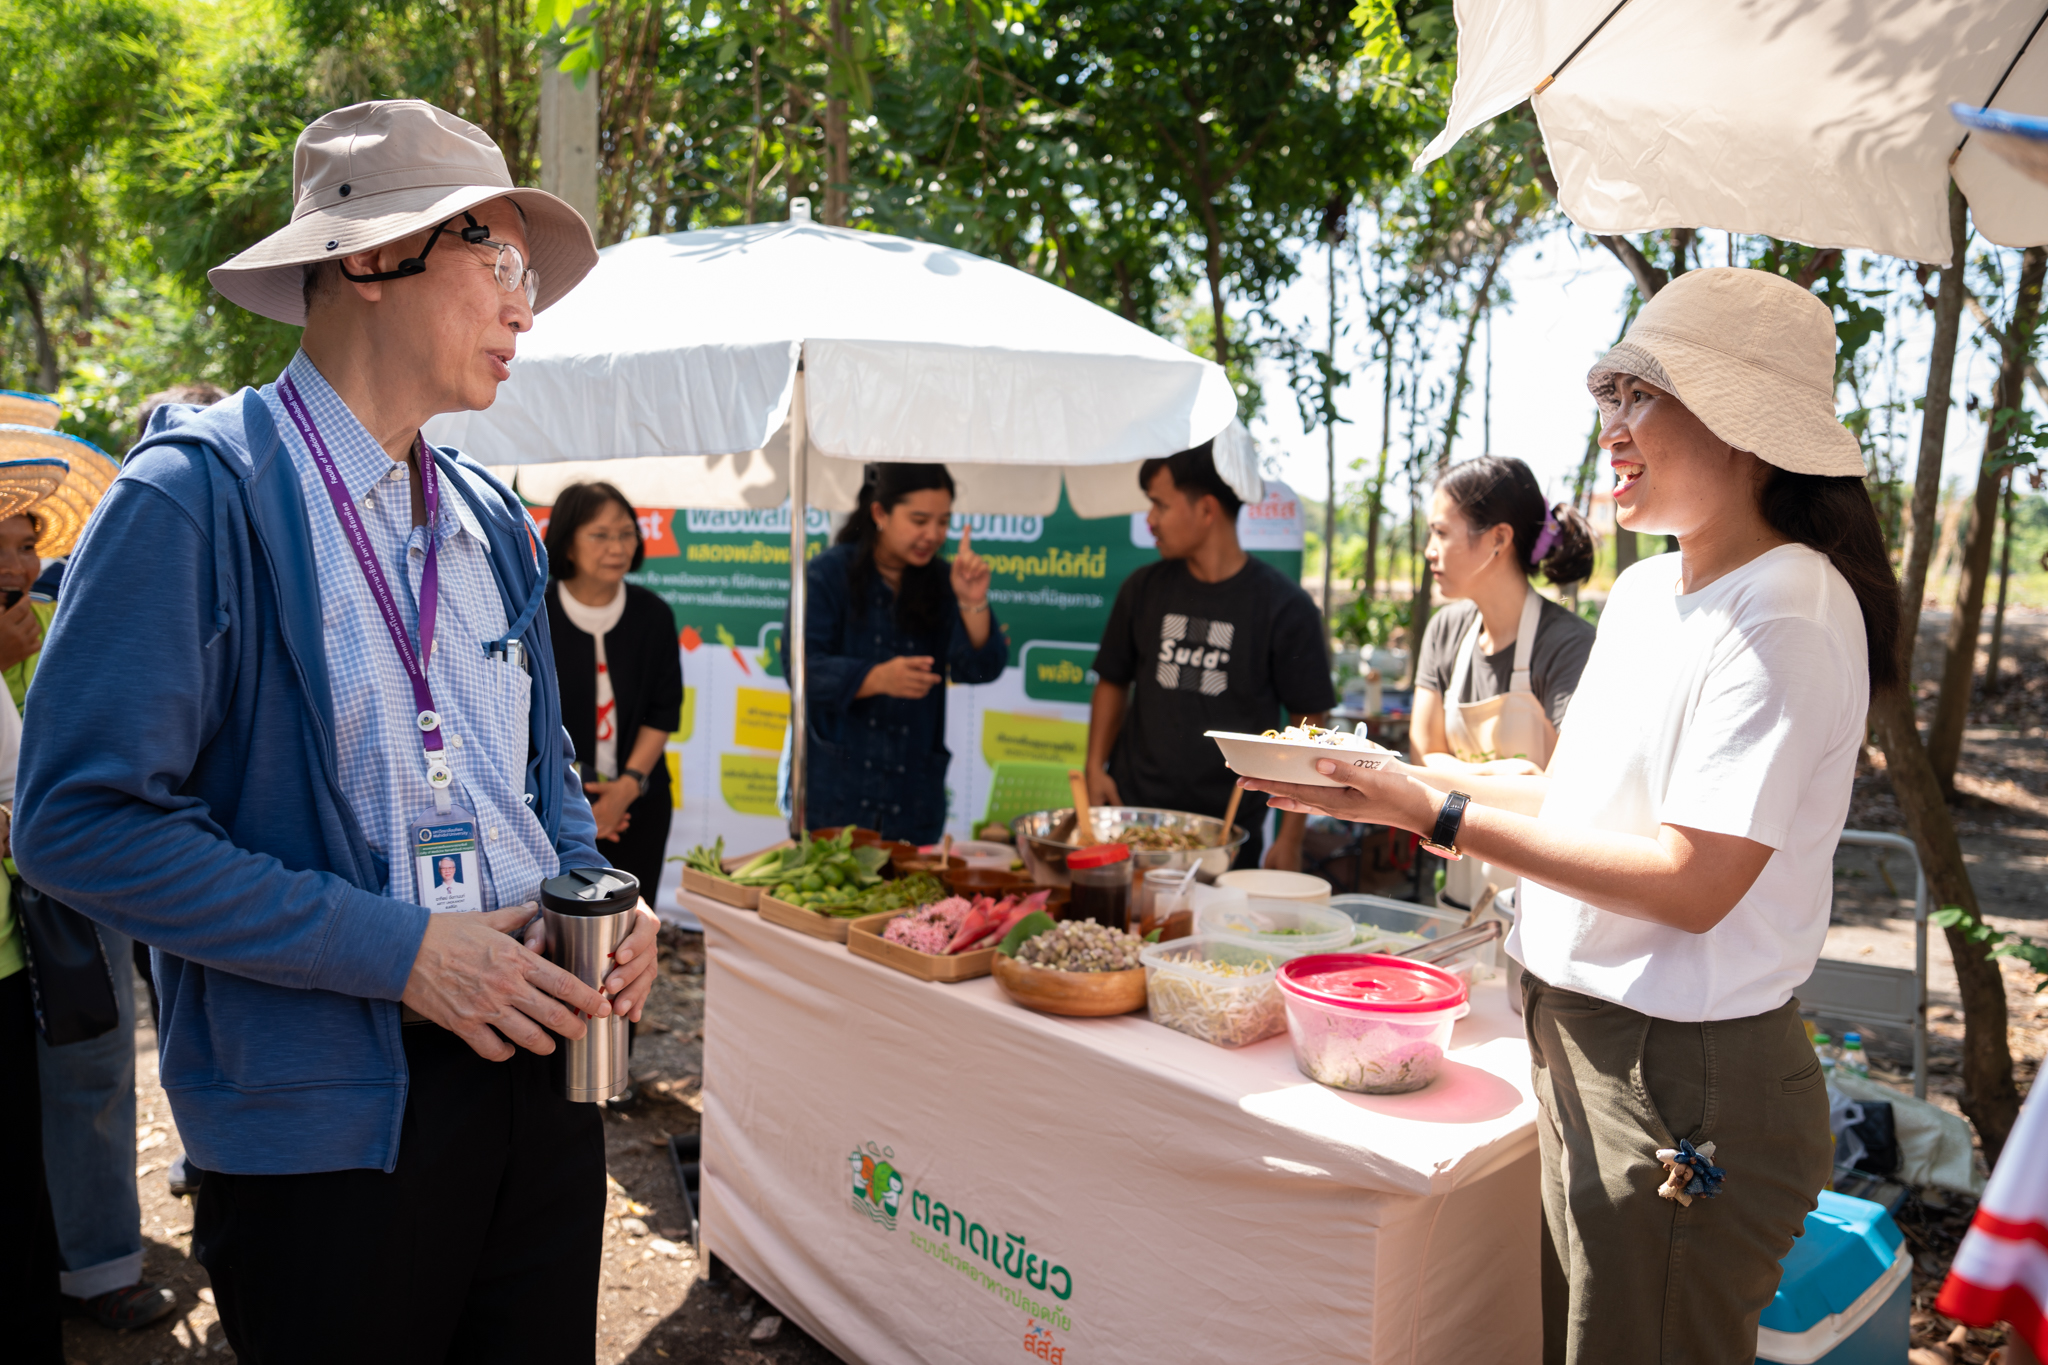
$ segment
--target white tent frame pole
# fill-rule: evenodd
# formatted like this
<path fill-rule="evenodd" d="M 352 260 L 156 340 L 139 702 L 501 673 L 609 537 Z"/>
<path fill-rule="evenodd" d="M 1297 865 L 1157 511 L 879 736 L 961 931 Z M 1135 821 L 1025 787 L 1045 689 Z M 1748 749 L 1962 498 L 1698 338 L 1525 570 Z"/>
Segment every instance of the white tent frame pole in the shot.
<path fill-rule="evenodd" d="M 791 754 L 790 793 L 790 836 L 799 838 L 807 826 L 807 598 L 806 594 L 807 510 L 807 442 L 806 381 L 800 344 L 793 384 L 789 425 L 790 591 L 784 635 L 784 661 L 790 696 Z"/>

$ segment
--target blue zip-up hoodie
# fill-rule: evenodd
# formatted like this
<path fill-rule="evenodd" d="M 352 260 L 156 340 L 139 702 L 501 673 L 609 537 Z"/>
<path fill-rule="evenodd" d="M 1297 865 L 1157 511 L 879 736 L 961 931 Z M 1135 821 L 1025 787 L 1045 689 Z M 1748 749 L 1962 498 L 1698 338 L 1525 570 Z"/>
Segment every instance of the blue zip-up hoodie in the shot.
<path fill-rule="evenodd" d="M 388 865 L 371 850 L 339 784 L 320 589 L 301 484 L 260 393 L 248 389 L 210 409 L 163 412 L 94 513 L 72 561 L 30 694 L 18 777 L 14 853 L 24 878 L 95 920 L 152 945 L 161 1000 L 160 1074 L 190 1159 L 204 1169 L 262 1175 L 395 1166 L 408 1079 L 398 1007 L 429 912 L 386 896 Z M 527 793 L 565 867 L 603 865 L 561 717 L 544 610 L 524 635 L 533 686 Z M 508 619 L 516 619 L 546 584 L 518 497 L 465 456 L 438 449 L 437 464 L 483 525 Z"/>

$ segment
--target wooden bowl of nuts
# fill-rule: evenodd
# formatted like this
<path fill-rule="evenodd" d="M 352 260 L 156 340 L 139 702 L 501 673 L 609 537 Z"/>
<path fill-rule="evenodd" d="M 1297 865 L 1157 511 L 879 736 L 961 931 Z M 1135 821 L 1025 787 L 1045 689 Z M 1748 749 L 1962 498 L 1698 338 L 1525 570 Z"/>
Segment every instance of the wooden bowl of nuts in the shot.
<path fill-rule="evenodd" d="M 1145 944 L 1136 936 L 1089 921 L 1065 921 L 1023 943 L 1014 958 L 998 952 L 992 970 L 999 985 L 1018 1004 L 1041 1012 L 1076 1017 L 1106 1017 L 1134 1012 L 1146 1005 L 1146 974 L 1139 956 Z"/>

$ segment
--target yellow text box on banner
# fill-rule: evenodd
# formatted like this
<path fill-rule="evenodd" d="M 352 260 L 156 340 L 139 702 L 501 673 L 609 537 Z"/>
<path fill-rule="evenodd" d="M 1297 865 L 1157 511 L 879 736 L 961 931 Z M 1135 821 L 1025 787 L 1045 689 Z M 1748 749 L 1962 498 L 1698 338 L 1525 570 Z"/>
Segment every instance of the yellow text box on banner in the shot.
<path fill-rule="evenodd" d="M 678 750 L 671 749 L 664 752 L 664 760 L 669 773 L 671 784 L 673 811 L 680 812 L 684 807 L 684 795 L 681 766 L 682 753 Z"/>
<path fill-rule="evenodd" d="M 1085 723 L 989 710 L 983 714 L 982 748 L 985 761 L 991 764 L 1008 761 L 1056 763 L 1075 768 L 1082 766 L 1086 753 L 1087 727 Z"/>
<path fill-rule="evenodd" d="M 777 782 L 779 757 L 727 753 L 719 755 L 721 793 L 728 807 L 741 814 L 773 817 L 777 815 Z"/>
<path fill-rule="evenodd" d="M 740 687 L 735 690 L 734 744 L 759 749 L 781 750 L 789 719 L 790 705 L 788 692 Z"/>

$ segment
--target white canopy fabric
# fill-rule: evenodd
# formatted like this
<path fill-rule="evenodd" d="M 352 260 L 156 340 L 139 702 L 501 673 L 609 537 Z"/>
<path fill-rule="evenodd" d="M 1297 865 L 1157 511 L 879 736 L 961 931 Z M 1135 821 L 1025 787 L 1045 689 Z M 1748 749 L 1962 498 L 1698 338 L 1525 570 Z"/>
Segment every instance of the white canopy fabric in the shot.
<path fill-rule="evenodd" d="M 595 473 L 634 484 L 650 503 L 698 507 L 770 507 L 788 495 L 788 420 L 799 353 L 805 366 L 805 425 L 814 458 L 811 504 L 825 506 L 849 476 L 830 467 L 874 460 L 1022 467 L 976 482 L 977 496 L 1001 499 L 986 510 L 1052 509 L 1064 469 L 1122 465 L 1123 476 L 1068 478 L 1074 504 L 1101 505 L 1111 485 L 1134 485 L 1133 463 L 1213 439 L 1234 419 L 1236 398 L 1222 369 L 1079 296 L 998 262 L 934 244 L 795 221 L 634 239 L 608 248 L 580 287 L 538 321 L 490 410 L 435 419 L 426 434 L 494 466 L 555 466 L 520 479 L 531 495 Z M 646 474 L 626 474 L 623 460 L 648 461 Z"/>
<path fill-rule="evenodd" d="M 1939 265 L 1951 260 L 1946 199 L 1950 157 L 1963 138 L 1948 102 L 1988 103 L 2020 113 L 2048 114 L 2048 33 L 2036 34 L 2048 0 L 1974 0 L 1961 4 L 1871 4 L 1864 0 L 1810 0 L 1794 5 L 1747 0 L 1685 5 L 1607 0 L 1456 0 L 1458 67 L 1449 122 L 1415 162 L 1418 170 L 1442 156 L 1468 131 L 1524 101 L 1562 64 L 1562 73 L 1532 100 L 1567 216 L 1589 232 L 1611 235 L 1687 226 L 1769 235 L 1818 246 L 1866 249 Z M 1953 176 L 1968 198 L 1977 232 L 2005 246 L 2048 242 L 2048 191 L 1972 140 L 1954 163 Z"/>
<path fill-rule="evenodd" d="M 548 504 L 572 482 L 608 480 L 637 506 L 731 509 L 780 507 L 789 495 L 787 423 L 764 448 L 734 456 L 654 456 L 632 459 L 497 466 L 495 471 L 534 503 Z M 1046 516 L 1055 512 L 1063 484 L 1073 511 L 1086 518 L 1145 511 L 1148 502 L 1137 481 L 1141 460 L 1126 463 L 1060 468 L 1030 465 L 950 464 L 957 490 L 955 509 L 962 514 L 997 513 Z M 1220 475 L 1248 505 L 1263 501 L 1264 490 L 1255 443 L 1235 418 L 1214 440 L 1213 457 Z M 861 479 L 862 463 L 822 455 L 812 449 L 806 503 L 828 511 L 845 512 L 853 509 Z"/>

